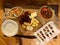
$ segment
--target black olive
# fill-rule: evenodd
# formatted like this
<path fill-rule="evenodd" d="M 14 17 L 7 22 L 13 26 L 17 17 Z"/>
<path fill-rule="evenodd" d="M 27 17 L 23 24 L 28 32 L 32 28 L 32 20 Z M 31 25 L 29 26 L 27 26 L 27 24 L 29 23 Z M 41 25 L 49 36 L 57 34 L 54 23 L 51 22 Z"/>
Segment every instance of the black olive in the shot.
<path fill-rule="evenodd" d="M 22 14 L 19 16 L 19 20 L 20 24 L 24 24 L 22 23 L 26 22 L 30 23 L 31 21 L 31 19 L 29 17 L 30 13 L 28 12 L 24 12 L 24 14 Z"/>
<path fill-rule="evenodd" d="M 51 31 L 49 34 L 52 35 Z"/>
<path fill-rule="evenodd" d="M 50 29 L 54 29 L 53 28 L 49 23 L 48 27 L 49 25 Z"/>
<path fill-rule="evenodd" d="M 51 31 L 54 33 L 54 30 Z"/>

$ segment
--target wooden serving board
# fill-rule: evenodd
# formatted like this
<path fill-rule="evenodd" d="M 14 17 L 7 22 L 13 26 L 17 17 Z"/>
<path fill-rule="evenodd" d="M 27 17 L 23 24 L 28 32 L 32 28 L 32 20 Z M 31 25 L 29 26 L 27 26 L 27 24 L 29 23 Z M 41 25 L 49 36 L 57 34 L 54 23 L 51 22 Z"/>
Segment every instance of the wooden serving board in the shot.
<path fill-rule="evenodd" d="M 37 12 L 37 20 L 39 20 L 39 25 L 37 27 L 33 27 L 35 28 L 31 31 L 28 31 L 24 30 L 20 24 L 18 22 L 19 26 L 19 34 L 24 35 L 28 35 L 26 36 L 33 35 L 34 32 L 42 26 L 42 24 L 40 20 L 39 10 L 37 9 L 23 9 L 23 13 L 27 11 L 30 13 Z M 7 18 L 7 16 L 6 17 L 8 20 L 9 18 Z M 7 13 L 8 17 L 9 15 Z M 9 10 L 10 10 L 10 9 L 9 8 Z M 7 11 L 6 10 L 6 12 L 7 12 Z"/>

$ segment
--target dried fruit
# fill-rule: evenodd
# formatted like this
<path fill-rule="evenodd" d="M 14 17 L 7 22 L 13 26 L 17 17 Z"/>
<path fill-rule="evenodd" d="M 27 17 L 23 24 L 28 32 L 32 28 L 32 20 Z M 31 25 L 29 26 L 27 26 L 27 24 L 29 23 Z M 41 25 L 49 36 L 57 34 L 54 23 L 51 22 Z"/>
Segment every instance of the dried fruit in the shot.
<path fill-rule="evenodd" d="M 20 24 L 23 24 L 25 22 L 29 22 L 30 24 L 31 20 L 29 17 L 30 12 L 29 14 L 29 12 L 25 12 L 24 14 L 20 15 L 19 20 Z"/>
<path fill-rule="evenodd" d="M 37 16 L 37 12 L 33 12 L 32 14 L 31 12 L 31 17 L 29 18 L 33 18 Z"/>

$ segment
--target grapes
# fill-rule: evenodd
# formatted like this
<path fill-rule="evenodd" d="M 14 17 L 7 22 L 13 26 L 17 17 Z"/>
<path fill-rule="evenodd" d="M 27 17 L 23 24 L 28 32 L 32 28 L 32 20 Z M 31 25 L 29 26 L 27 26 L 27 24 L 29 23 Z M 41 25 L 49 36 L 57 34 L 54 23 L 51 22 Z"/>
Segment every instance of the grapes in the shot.
<path fill-rule="evenodd" d="M 19 20 L 20 24 L 23 24 L 25 22 L 29 22 L 30 24 L 31 20 L 29 16 L 31 14 L 28 12 L 24 12 L 24 14 L 20 15 Z"/>

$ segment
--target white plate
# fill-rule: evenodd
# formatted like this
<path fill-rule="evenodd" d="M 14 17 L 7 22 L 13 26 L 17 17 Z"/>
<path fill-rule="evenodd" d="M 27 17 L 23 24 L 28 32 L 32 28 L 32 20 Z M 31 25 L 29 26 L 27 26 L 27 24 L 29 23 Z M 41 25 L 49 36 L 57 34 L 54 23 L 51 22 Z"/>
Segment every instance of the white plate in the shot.
<path fill-rule="evenodd" d="M 60 34 L 60 31 L 56 25 L 55 22 L 51 21 L 50 21 L 44 25 L 38 30 L 34 33 L 34 34 L 40 42 L 41 45 L 44 45 L 50 41 L 55 37 Z M 45 35 L 48 34 L 50 36 Z M 47 31 L 48 29 L 49 31 L 50 32 Z M 44 34 L 45 38 L 43 36 Z M 46 27 L 47 27 L 47 28 L 46 29 Z M 44 30 L 45 30 L 45 31 L 44 32 Z M 54 32 L 53 33 L 53 31 L 54 31 Z M 43 33 L 40 33 L 41 32 Z M 51 34 L 50 35 L 50 33 L 51 33 Z M 42 36 L 42 34 L 43 34 L 43 35 Z M 43 40 L 42 41 L 42 39 L 43 39 Z"/>
<path fill-rule="evenodd" d="M 18 31 L 18 26 L 17 22 L 16 22 L 12 20 L 5 20 L 2 24 L 2 28 L 1 26 L 2 32 L 3 34 L 9 37 L 14 36 Z"/>

